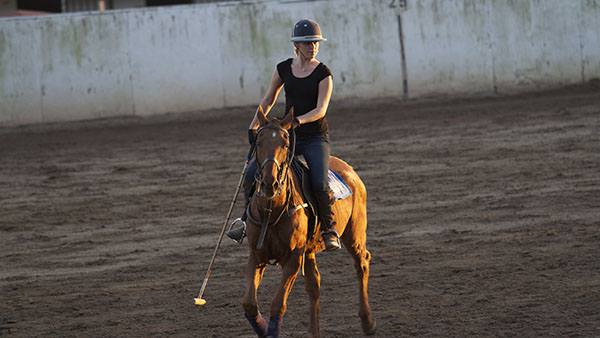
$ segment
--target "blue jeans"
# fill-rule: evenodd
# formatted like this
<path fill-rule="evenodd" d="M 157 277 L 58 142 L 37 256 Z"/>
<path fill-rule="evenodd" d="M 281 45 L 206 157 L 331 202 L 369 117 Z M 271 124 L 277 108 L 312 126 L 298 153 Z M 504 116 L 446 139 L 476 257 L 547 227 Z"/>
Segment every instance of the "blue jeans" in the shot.
<path fill-rule="evenodd" d="M 311 184 L 314 194 L 329 194 L 328 175 L 330 152 L 329 136 L 325 134 L 326 135 L 308 136 L 296 136 L 295 155 L 303 155 L 311 172 Z M 248 169 L 245 178 L 246 181 L 250 182 L 254 181 L 257 168 L 256 161 L 253 162 Z"/>

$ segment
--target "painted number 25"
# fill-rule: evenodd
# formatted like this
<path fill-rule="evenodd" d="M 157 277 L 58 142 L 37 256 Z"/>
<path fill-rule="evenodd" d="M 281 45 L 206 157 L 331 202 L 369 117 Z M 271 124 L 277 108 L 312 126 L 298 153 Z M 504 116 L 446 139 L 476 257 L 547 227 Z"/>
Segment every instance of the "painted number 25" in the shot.
<path fill-rule="evenodd" d="M 407 5 L 406 0 L 390 0 L 390 2 L 389 7 L 392 8 L 398 8 L 396 7 L 402 8 L 406 8 Z"/>

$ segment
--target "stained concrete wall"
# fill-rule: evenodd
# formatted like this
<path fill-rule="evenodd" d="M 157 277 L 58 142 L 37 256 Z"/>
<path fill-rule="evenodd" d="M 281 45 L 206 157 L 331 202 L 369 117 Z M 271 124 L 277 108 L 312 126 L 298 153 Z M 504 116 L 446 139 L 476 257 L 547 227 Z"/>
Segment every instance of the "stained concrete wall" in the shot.
<path fill-rule="evenodd" d="M 600 1 L 559 1 L 537 0 L 504 1 L 500 0 L 476 1 L 417 1 L 403 13 L 409 86 L 410 94 L 414 96 L 436 93 L 462 93 L 528 90 L 549 86 L 581 82 L 600 76 L 600 46 L 599 41 Z"/>
<path fill-rule="evenodd" d="M 334 74 L 334 100 L 355 97 L 369 98 L 386 96 L 415 97 L 437 94 L 463 94 L 519 91 L 580 82 L 600 76 L 600 0 L 408 0 L 405 8 L 400 0 L 261 1 L 218 3 L 19 18 L 0 18 L 0 125 L 84 119 L 124 115 L 139 115 L 200 110 L 209 108 L 257 104 L 266 91 L 276 63 L 295 54 L 289 39 L 293 22 L 308 16 L 318 21 L 328 41 L 322 44 L 318 58 L 329 65 Z"/>

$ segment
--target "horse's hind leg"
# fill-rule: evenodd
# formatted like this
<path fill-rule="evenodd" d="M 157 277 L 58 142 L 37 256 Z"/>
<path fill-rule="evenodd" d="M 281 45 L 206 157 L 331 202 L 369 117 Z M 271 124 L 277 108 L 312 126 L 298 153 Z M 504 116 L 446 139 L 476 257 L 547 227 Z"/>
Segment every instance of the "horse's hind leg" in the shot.
<path fill-rule="evenodd" d="M 257 289 L 261 281 L 266 266 L 263 264 L 258 264 L 255 259 L 253 254 L 251 252 L 249 256 L 246 274 L 247 286 L 244 298 L 242 304 L 247 319 L 257 335 L 260 337 L 266 336 L 267 332 L 267 323 L 260 313 L 258 308 L 257 297 Z"/>
<path fill-rule="evenodd" d="M 305 287 L 308 294 L 310 302 L 309 306 L 310 316 L 308 336 L 312 338 L 320 337 L 319 320 L 319 309 L 320 287 L 320 275 L 316 264 L 315 253 L 305 255 Z"/>
<path fill-rule="evenodd" d="M 359 315 L 363 332 L 367 335 L 371 335 L 375 333 L 376 329 L 376 325 L 375 321 L 372 317 L 370 307 L 368 300 L 368 291 L 369 265 L 371 257 L 370 253 L 366 248 L 366 215 L 364 215 L 364 225 L 362 221 L 357 224 L 356 219 L 351 222 L 350 227 L 347 227 L 342 237 L 345 246 L 354 259 L 354 262 L 359 284 Z"/>

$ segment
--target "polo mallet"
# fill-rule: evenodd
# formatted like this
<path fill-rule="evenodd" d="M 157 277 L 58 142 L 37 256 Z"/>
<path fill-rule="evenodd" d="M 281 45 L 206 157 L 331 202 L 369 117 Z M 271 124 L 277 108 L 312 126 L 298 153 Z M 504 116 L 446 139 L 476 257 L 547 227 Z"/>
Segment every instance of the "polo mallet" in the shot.
<path fill-rule="evenodd" d="M 216 246 L 213 253 L 205 278 L 200 291 L 197 298 L 194 298 L 194 304 L 199 306 L 206 305 L 206 300 L 202 299 L 202 296 L 205 290 L 207 283 L 209 277 L 211 272 L 212 266 L 215 260 L 216 255 L 221 243 L 232 212 L 240 190 L 242 184 L 246 173 L 249 166 L 250 159 L 252 158 L 255 148 L 255 143 L 251 145 L 251 146 L 242 171 L 239 182 L 235 191 L 233 199 L 230 207 Z"/>

